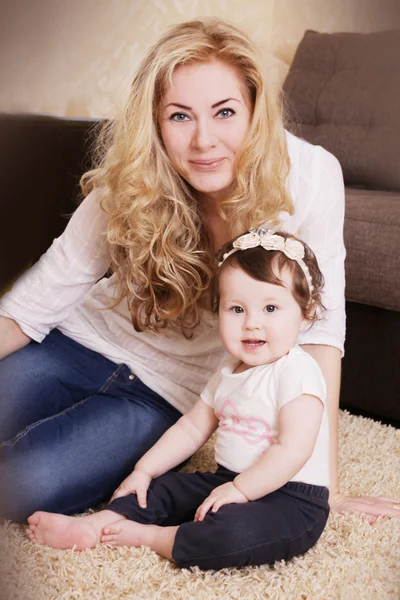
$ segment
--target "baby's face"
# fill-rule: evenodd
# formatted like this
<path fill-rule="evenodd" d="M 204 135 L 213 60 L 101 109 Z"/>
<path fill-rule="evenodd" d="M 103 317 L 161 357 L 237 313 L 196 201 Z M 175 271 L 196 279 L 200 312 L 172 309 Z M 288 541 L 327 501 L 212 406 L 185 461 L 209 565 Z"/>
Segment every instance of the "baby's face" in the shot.
<path fill-rule="evenodd" d="M 248 368 L 274 362 L 288 353 L 295 344 L 299 333 L 309 323 L 303 317 L 299 306 L 292 295 L 292 280 L 290 272 L 286 269 L 277 274 L 285 286 L 280 286 L 255 280 L 239 268 L 228 266 L 221 274 L 219 284 L 220 296 L 219 323 L 221 339 L 228 353 L 243 362 L 244 368 Z"/>

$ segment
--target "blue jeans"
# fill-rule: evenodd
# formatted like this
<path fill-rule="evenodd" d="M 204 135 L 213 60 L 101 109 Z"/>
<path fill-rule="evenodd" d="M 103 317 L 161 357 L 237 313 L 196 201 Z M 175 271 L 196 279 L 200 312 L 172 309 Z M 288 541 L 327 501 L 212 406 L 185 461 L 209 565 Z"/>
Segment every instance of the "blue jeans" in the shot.
<path fill-rule="evenodd" d="M 108 499 L 121 482 L 131 471 L 138 460 L 182 414 L 145 385 L 123 364 L 116 364 L 65 336 L 57 330 L 53 330 L 41 344 L 32 343 L 0 361 L 0 515 L 10 520 L 23 521 L 37 509 L 68 514 L 77 513 Z"/>

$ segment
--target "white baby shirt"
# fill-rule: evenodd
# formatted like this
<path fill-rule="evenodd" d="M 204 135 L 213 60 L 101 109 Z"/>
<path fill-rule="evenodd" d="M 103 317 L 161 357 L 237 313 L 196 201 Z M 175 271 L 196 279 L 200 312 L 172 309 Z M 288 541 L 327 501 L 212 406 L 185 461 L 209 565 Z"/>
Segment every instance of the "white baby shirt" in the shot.
<path fill-rule="evenodd" d="M 308 353 L 296 346 L 286 356 L 273 363 L 251 368 L 241 373 L 233 373 L 238 363 L 237 359 L 230 357 L 208 383 L 201 395 L 202 400 L 212 407 L 219 420 L 215 446 L 215 456 L 217 463 L 235 472 L 242 472 L 253 465 L 267 448 L 276 442 L 278 438 L 277 425 L 279 409 L 287 403 L 303 394 L 317 396 L 324 404 L 323 418 L 313 454 L 304 466 L 291 480 L 329 487 L 329 431 L 326 405 L 326 384 L 318 364 Z"/>

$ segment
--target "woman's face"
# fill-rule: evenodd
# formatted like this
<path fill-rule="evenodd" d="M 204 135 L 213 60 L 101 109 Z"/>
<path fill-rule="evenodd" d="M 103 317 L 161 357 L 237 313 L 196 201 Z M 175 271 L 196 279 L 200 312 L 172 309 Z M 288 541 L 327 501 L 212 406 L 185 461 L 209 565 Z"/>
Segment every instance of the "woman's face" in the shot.
<path fill-rule="evenodd" d="M 205 199 L 218 201 L 226 197 L 228 189 L 234 178 L 234 166 L 235 160 L 243 145 L 251 121 L 251 106 L 248 92 L 240 73 L 233 67 L 223 62 L 213 60 L 206 63 L 195 63 L 178 67 L 172 77 L 172 83 L 161 102 L 159 122 L 162 136 L 168 155 L 175 170 Z"/>

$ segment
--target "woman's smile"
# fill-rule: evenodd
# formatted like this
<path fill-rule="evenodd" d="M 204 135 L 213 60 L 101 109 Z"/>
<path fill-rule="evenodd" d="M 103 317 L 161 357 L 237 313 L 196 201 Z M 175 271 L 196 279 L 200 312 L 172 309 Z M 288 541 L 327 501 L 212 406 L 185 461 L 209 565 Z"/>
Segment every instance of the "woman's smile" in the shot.
<path fill-rule="evenodd" d="M 205 160 L 190 160 L 189 163 L 196 169 L 200 171 L 213 171 L 219 168 L 222 164 L 225 159 L 224 157 L 221 158 Z"/>

